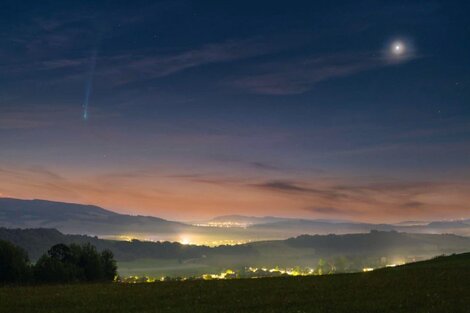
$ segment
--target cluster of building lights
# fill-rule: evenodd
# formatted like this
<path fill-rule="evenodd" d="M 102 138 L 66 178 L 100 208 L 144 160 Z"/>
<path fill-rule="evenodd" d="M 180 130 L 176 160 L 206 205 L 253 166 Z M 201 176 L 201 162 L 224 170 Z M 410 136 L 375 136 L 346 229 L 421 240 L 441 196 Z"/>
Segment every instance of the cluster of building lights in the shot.
<path fill-rule="evenodd" d="M 239 272 L 229 269 L 217 274 L 204 274 L 200 276 L 186 277 L 161 277 L 159 278 L 143 276 L 131 276 L 123 278 L 117 278 L 115 282 L 128 283 L 150 283 L 168 281 L 204 280 L 236 279 L 239 278 L 257 278 L 268 277 L 291 276 L 305 276 L 318 275 L 331 274 L 335 273 L 334 268 L 327 272 L 323 272 L 322 269 L 316 269 L 308 267 L 300 268 L 301 267 L 289 268 L 281 268 L 277 267 L 273 268 L 260 267 L 247 267 Z M 384 267 L 394 267 L 405 264 L 403 261 L 399 263 L 388 264 Z M 370 267 L 366 267 L 361 270 L 364 272 L 370 272 L 375 270 L 375 268 Z"/>
<path fill-rule="evenodd" d="M 212 280 L 246 278 L 276 277 L 279 276 L 299 276 L 318 275 L 322 275 L 322 271 L 316 271 L 311 268 L 288 268 L 282 269 L 277 267 L 269 269 L 267 268 L 248 267 L 243 271 L 238 272 L 228 269 L 218 274 L 204 274 L 200 276 L 190 277 L 177 277 L 173 278 L 169 277 L 159 277 L 161 278 L 142 276 L 131 276 L 123 278 L 117 278 L 115 282 L 128 283 L 152 283 L 160 281 L 172 281 L 201 280 Z"/>
<path fill-rule="evenodd" d="M 228 239 L 224 240 L 202 241 L 194 241 L 192 240 L 188 237 L 181 237 L 179 240 L 180 243 L 184 245 L 192 245 L 216 247 L 217 246 L 227 245 L 232 246 L 244 244 L 245 244 L 252 241 L 250 240 L 232 240 Z"/>
<path fill-rule="evenodd" d="M 215 241 L 208 241 L 203 243 L 203 245 L 212 246 L 228 245 L 232 246 L 244 244 L 251 242 L 251 240 L 219 240 Z"/>

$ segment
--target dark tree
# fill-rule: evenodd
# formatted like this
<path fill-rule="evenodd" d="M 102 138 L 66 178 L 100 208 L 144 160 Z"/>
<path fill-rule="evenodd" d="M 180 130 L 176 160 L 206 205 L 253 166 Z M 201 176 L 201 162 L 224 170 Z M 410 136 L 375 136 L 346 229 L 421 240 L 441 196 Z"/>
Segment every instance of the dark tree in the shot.
<path fill-rule="evenodd" d="M 71 282 L 78 282 L 83 275 L 81 269 L 71 263 L 66 262 L 62 262 L 58 259 L 51 257 L 48 255 L 44 255 L 37 261 L 34 267 L 34 277 L 37 282 L 49 282 L 47 283 L 58 282 L 64 283 Z"/>
<path fill-rule="evenodd" d="M 112 252 L 109 250 L 105 250 L 101 253 L 102 263 L 103 269 L 104 279 L 108 281 L 110 280 L 114 280 L 117 275 L 117 267 L 115 259 L 114 261 L 114 256 Z"/>
<path fill-rule="evenodd" d="M 99 281 L 112 281 L 117 274 L 117 267 L 112 253 L 108 250 L 99 253 L 93 245 L 88 243 L 83 245 L 72 244 L 68 246 L 63 244 L 59 244 L 52 247 L 48 252 L 39 259 L 34 268 L 35 277 L 38 282 L 79 282 L 86 281 L 90 282 Z"/>
<path fill-rule="evenodd" d="M 25 282 L 29 280 L 31 275 L 31 269 L 28 256 L 26 252 L 21 248 L 14 245 L 6 241 L 0 240 L 0 283 L 8 283 Z"/>
<path fill-rule="evenodd" d="M 34 274 L 37 281 L 42 282 L 73 282 L 82 280 L 83 274 L 83 270 L 79 268 L 76 264 L 77 263 L 76 258 L 77 257 L 72 248 L 64 244 L 57 244 L 50 248 L 47 253 L 38 260 L 34 268 Z"/>
<path fill-rule="evenodd" d="M 104 280 L 103 278 L 104 276 L 101 255 L 97 252 L 96 248 L 89 243 L 82 246 L 75 245 L 71 245 L 78 255 L 76 256 L 78 260 L 78 265 L 83 271 L 85 281 L 95 281 Z"/>
<path fill-rule="evenodd" d="M 55 259 L 61 262 L 73 262 L 73 256 L 72 251 L 70 247 L 64 244 L 59 244 L 55 245 L 49 249 L 48 254 L 51 258 Z"/>

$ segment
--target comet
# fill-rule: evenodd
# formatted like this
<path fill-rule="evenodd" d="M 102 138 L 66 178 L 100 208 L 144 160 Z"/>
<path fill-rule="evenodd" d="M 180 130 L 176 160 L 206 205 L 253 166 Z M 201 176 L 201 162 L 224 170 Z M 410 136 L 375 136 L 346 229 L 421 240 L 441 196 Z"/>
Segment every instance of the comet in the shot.
<path fill-rule="evenodd" d="M 93 86 L 93 82 L 94 74 L 96 66 L 97 51 L 93 50 L 91 55 L 90 62 L 90 68 L 88 77 L 86 82 L 85 89 L 85 94 L 84 101 L 82 105 L 83 109 L 83 116 L 82 116 L 84 121 L 87 121 L 89 116 L 88 111 L 90 99 L 92 92 Z"/>

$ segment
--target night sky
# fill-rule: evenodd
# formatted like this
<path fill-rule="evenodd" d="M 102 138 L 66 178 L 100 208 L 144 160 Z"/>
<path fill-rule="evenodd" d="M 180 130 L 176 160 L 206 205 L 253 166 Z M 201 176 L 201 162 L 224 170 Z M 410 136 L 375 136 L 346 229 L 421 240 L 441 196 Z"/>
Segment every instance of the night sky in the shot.
<path fill-rule="evenodd" d="M 37 198 L 100 205 L 120 212 L 158 216 L 171 219 L 192 220 L 227 214 L 264 215 L 384 222 L 461 218 L 470 216 L 470 5 L 462 1 L 171 1 L 1 1 L 0 11 L 0 197 Z"/>

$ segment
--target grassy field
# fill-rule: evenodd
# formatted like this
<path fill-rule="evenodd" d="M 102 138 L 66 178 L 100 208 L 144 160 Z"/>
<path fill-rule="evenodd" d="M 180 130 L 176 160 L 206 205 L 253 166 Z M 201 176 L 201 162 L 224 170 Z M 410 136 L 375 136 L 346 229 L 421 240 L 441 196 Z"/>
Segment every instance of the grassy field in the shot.
<path fill-rule="evenodd" d="M 0 287 L 0 312 L 42 312 L 46 313 L 89 312 L 232 312 L 330 312 L 364 313 L 409 312 L 416 313 L 425 312 L 448 313 L 470 312 L 470 254 L 465 254 L 365 273 L 320 276 L 233 280 L 171 282 L 129 285 L 123 284 L 11 287 Z"/>

